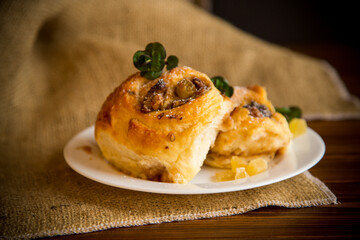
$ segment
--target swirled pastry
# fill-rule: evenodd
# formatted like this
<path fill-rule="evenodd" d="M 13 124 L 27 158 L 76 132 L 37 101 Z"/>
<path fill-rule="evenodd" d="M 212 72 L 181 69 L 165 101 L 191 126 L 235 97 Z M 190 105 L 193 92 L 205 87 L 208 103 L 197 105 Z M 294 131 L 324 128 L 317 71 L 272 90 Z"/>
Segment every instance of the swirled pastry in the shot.
<path fill-rule="evenodd" d="M 223 96 L 214 86 L 210 79 L 204 74 L 187 67 L 177 67 L 169 71 L 165 72 L 158 78 L 154 80 L 148 80 L 137 73 L 131 76 L 110 94 L 104 103 L 98 115 L 95 126 L 95 138 L 103 154 L 108 161 L 123 172 L 132 176 L 144 179 L 175 183 L 187 183 L 199 172 L 208 152 L 216 137 L 225 115 L 233 110 L 233 102 L 228 98 Z"/>
<path fill-rule="evenodd" d="M 267 98 L 267 94 L 264 88 L 259 86 L 252 86 L 250 87 L 236 87 L 233 95 L 231 99 L 237 106 L 228 118 L 223 123 L 228 127 L 219 133 L 216 140 L 207 157 L 205 164 L 215 167 L 224 168 L 231 168 L 231 159 L 234 155 L 240 157 L 247 162 L 257 158 L 265 159 L 268 162 L 273 159 L 276 154 L 284 152 L 290 141 L 291 135 L 286 119 L 281 114 L 276 112 L 272 104 Z"/>

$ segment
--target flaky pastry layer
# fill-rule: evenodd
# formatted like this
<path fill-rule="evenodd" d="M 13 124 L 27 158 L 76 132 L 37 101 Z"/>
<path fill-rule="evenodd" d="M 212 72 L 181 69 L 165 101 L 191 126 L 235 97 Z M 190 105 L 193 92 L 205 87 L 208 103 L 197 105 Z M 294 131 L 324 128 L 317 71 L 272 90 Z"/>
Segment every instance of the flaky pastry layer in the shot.
<path fill-rule="evenodd" d="M 251 160 L 257 157 L 262 158 L 268 161 L 272 160 L 276 154 L 284 153 L 291 139 L 291 134 L 286 120 L 281 114 L 277 113 L 269 100 L 268 100 L 266 91 L 263 87 L 257 86 L 251 86 L 249 87 L 236 87 L 234 94 L 231 99 L 237 106 L 224 123 L 227 123 L 228 128 L 219 133 L 214 145 L 211 149 L 205 162 L 205 164 L 215 167 L 224 168 L 230 168 L 230 160 L 232 156 L 239 156 L 245 159 Z"/>
<path fill-rule="evenodd" d="M 98 115 L 95 126 L 95 138 L 103 154 L 108 161 L 122 171 L 135 177 L 151 180 L 176 183 L 187 183 L 199 172 L 209 150 L 215 139 L 225 115 L 233 110 L 233 102 L 228 98 L 223 96 L 214 86 L 209 78 L 204 74 L 187 67 L 178 67 L 164 73 L 157 79 L 151 81 L 143 78 L 139 72 L 131 76 L 110 94 L 104 103 Z M 191 97 L 184 99 L 179 99 L 176 94 L 176 87 L 182 79 L 193 81 L 197 89 L 196 93 Z"/>

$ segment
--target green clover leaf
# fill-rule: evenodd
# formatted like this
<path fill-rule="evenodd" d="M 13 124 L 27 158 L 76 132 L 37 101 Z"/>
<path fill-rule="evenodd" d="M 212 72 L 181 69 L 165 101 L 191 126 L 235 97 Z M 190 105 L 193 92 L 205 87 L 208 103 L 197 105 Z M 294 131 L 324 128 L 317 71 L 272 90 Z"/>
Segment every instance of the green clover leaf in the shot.
<path fill-rule="evenodd" d="M 138 51 L 134 54 L 133 59 L 133 63 L 136 68 L 141 71 L 141 75 L 150 80 L 153 80 L 161 76 L 164 66 L 167 65 L 167 71 L 177 66 L 179 59 L 175 56 L 169 56 L 165 63 L 166 53 L 165 49 L 161 43 L 155 42 L 153 43 L 149 43 L 146 47 L 144 51 Z"/>
<path fill-rule="evenodd" d="M 277 112 L 278 112 L 284 116 L 289 123 L 293 118 L 301 118 L 302 116 L 302 112 L 300 108 L 296 106 L 288 106 L 290 107 L 285 107 L 277 108 L 277 107 L 275 108 Z"/>
<path fill-rule="evenodd" d="M 216 88 L 223 94 L 224 94 L 229 97 L 231 97 L 233 94 L 234 90 L 232 86 L 230 86 L 227 80 L 220 76 L 216 76 L 216 77 L 211 78 L 211 80 Z"/>
<path fill-rule="evenodd" d="M 177 67 L 179 60 L 176 56 L 172 55 L 168 57 L 167 60 L 166 65 L 167 63 L 167 70 L 170 70 L 176 67 Z"/>

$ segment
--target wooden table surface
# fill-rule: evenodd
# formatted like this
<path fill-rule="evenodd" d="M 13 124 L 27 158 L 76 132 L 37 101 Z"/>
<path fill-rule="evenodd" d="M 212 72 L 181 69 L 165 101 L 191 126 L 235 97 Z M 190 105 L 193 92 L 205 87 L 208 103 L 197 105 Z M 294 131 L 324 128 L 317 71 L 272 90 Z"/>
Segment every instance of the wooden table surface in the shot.
<path fill-rule="evenodd" d="M 167 223 L 134 227 L 112 229 L 91 233 L 57 237 L 52 239 L 249 239 L 260 238 L 264 239 L 275 238 L 308 239 L 339 239 L 360 238 L 360 233 L 359 229 L 360 223 L 360 120 L 346 120 L 342 121 L 317 121 L 309 122 L 309 126 L 321 135 L 326 145 L 326 152 L 324 158 L 310 170 L 313 175 L 323 181 L 338 198 L 339 204 L 297 209 L 291 209 L 280 207 L 266 207 L 240 215 L 207 219 Z M 337 69 L 351 93 L 360 96 L 360 54 L 356 50 L 344 46 L 330 45 L 313 45 L 303 46 L 286 46 L 295 50 L 306 54 L 325 59 Z"/>

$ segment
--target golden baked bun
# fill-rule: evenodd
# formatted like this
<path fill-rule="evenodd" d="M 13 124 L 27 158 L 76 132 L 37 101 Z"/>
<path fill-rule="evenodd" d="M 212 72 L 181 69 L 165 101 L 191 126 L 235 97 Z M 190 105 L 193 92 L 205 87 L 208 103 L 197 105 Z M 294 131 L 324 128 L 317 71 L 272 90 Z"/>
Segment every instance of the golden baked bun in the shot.
<path fill-rule="evenodd" d="M 233 96 L 230 98 L 237 106 L 224 123 L 228 128 L 218 134 L 217 138 L 206 159 L 205 164 L 215 167 L 224 168 L 231 168 L 231 156 L 238 156 L 244 159 L 248 162 L 255 158 L 263 158 L 268 162 L 273 159 L 276 154 L 284 152 L 291 139 L 291 134 L 286 120 L 284 116 L 276 112 L 272 104 L 267 98 L 267 94 L 264 88 L 259 86 L 253 86 L 249 87 L 235 87 Z"/>
<path fill-rule="evenodd" d="M 225 115 L 233 110 L 234 105 L 230 99 L 221 95 L 207 76 L 188 67 L 178 67 L 164 73 L 158 78 L 154 80 L 148 80 L 137 73 L 131 76 L 110 94 L 104 103 L 98 115 L 95 126 L 95 138 L 104 156 L 110 163 L 123 172 L 132 176 L 149 180 L 176 183 L 187 183 L 199 172 L 205 158 L 218 133 L 218 129 Z"/>

